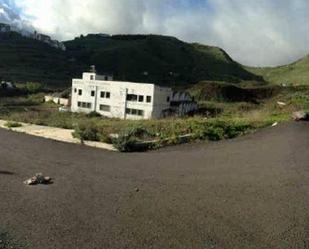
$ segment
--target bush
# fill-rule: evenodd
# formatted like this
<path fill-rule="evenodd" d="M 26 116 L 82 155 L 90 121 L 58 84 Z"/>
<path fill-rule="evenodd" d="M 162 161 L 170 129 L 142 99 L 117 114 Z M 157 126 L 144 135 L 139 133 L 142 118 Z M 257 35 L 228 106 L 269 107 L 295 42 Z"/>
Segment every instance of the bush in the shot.
<path fill-rule="evenodd" d="M 145 151 L 149 149 L 153 146 L 151 143 L 144 143 L 140 140 L 153 136 L 152 135 L 146 128 L 140 126 L 136 126 L 131 128 L 120 134 L 118 138 L 113 139 L 113 146 L 121 152 L 132 152 Z"/>
<path fill-rule="evenodd" d="M 27 82 L 24 87 L 24 88 L 27 92 L 28 93 L 32 94 L 40 92 L 43 88 L 43 85 L 41 83 L 31 82 Z"/>
<path fill-rule="evenodd" d="M 80 124 L 76 126 L 73 133 L 72 134 L 74 138 L 77 138 L 81 140 L 81 142 L 86 141 L 100 141 L 100 136 L 98 128 L 95 125 L 91 124 L 88 125 Z"/>
<path fill-rule="evenodd" d="M 4 124 L 4 125 L 9 128 L 15 128 L 22 127 L 22 124 L 21 124 L 17 122 L 16 122 L 9 121 Z"/>
<path fill-rule="evenodd" d="M 224 129 L 223 129 L 220 127 L 210 126 L 210 128 L 209 126 L 205 132 L 206 137 L 210 140 L 214 141 L 218 141 L 224 138 L 224 133 L 225 135 Z"/>
<path fill-rule="evenodd" d="M 102 117 L 102 115 L 97 112 L 93 111 L 94 112 L 90 112 L 89 114 L 85 115 L 89 118 Z"/>
<path fill-rule="evenodd" d="M 117 138 L 113 139 L 113 143 L 114 147 L 120 151 L 121 152 L 131 152 L 136 151 L 136 149 L 138 141 L 135 137 L 128 134 L 122 134 Z"/>
<path fill-rule="evenodd" d="M 225 130 L 225 137 L 228 138 L 234 138 L 244 133 L 248 130 L 251 129 L 251 126 L 247 124 L 243 124 L 239 123 L 241 124 L 232 124 L 226 127 Z"/>

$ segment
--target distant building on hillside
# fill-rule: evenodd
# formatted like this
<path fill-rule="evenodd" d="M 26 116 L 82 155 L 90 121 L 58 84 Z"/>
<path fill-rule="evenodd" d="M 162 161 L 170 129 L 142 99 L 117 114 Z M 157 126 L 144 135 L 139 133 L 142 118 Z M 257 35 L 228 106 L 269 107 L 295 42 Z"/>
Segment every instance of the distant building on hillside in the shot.
<path fill-rule="evenodd" d="M 117 81 L 113 81 L 113 77 L 108 75 L 97 75 L 94 69 L 92 72 L 83 73 L 82 79 L 73 79 L 72 83 L 71 104 L 71 112 L 83 112 L 88 113 L 93 112 L 97 112 L 106 117 L 124 119 L 142 119 L 163 118 L 173 114 L 182 116 L 194 111 L 197 109 L 197 105 L 187 93 L 174 93 L 170 87 L 163 87 L 153 84 Z"/>
<path fill-rule="evenodd" d="M 37 40 L 44 42 L 49 42 L 51 41 L 51 37 L 46 35 L 35 32 L 34 33 L 34 38 Z"/>
<path fill-rule="evenodd" d="M 47 44 L 51 46 L 52 47 L 63 50 L 66 50 L 66 48 L 64 44 L 63 43 L 56 40 L 52 40 L 51 37 L 46 35 L 34 32 L 34 39 L 38 40 Z"/>
<path fill-rule="evenodd" d="M 38 33 L 35 31 L 36 32 L 31 32 L 27 30 L 21 29 L 15 26 L 12 26 L 8 24 L 0 23 L 0 33 L 16 32 L 22 35 L 22 36 L 37 40 L 45 43 L 52 47 L 65 51 L 66 49 L 65 45 L 63 43 L 56 40 L 52 40 L 50 36 Z"/>

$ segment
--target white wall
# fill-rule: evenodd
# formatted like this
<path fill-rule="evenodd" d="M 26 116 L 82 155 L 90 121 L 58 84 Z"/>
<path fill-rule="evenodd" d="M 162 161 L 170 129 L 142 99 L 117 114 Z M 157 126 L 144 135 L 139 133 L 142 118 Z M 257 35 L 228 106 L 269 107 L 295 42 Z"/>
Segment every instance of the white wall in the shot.
<path fill-rule="evenodd" d="M 113 81 L 113 77 L 109 75 L 99 75 L 95 73 L 83 73 L 83 78 L 81 79 L 88 81 L 90 81 L 92 77 L 93 80 L 100 81 Z"/>
<path fill-rule="evenodd" d="M 72 86 L 72 102 L 71 110 L 74 112 L 83 112 L 88 113 L 95 111 L 107 117 L 125 119 L 143 119 L 158 118 L 162 117 L 162 110 L 169 108 L 169 102 L 167 102 L 167 97 L 171 95 L 171 89 L 157 87 L 153 84 L 112 81 L 106 81 L 90 80 L 90 76 L 96 74 L 92 73 L 83 73 L 83 79 L 73 79 Z M 126 101 L 127 94 L 132 94 L 144 96 L 143 102 L 135 101 Z M 126 108 L 143 111 L 143 116 L 133 115 L 126 113 Z M 78 102 L 91 103 L 91 108 L 86 108 L 78 107 Z M 100 105 L 106 105 L 110 106 L 110 112 L 100 111 Z M 101 92 L 110 92 L 110 98 L 101 98 Z M 151 96 L 151 102 L 147 104 L 147 96 Z M 91 91 L 95 91 L 95 96 L 91 96 Z M 82 96 L 78 95 L 79 90 L 82 90 Z"/>

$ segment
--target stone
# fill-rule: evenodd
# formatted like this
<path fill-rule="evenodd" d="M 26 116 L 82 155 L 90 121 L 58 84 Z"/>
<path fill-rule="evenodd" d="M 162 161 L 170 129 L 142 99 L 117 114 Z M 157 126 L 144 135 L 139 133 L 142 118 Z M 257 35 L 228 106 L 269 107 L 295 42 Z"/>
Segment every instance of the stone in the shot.
<path fill-rule="evenodd" d="M 52 183 L 52 178 L 48 176 L 45 177 L 42 173 L 37 173 L 37 174 L 29 179 L 28 178 L 25 182 L 24 180 L 24 184 L 29 185 L 45 184 L 49 184 Z"/>
<path fill-rule="evenodd" d="M 278 101 L 277 104 L 281 107 L 283 107 L 287 105 L 285 102 Z"/>
<path fill-rule="evenodd" d="M 307 113 L 304 111 L 297 111 L 299 112 L 294 112 L 293 115 L 293 119 L 296 121 L 309 121 L 309 113 Z"/>
<path fill-rule="evenodd" d="M 32 178 L 29 179 L 28 178 L 25 182 L 24 180 L 24 184 L 29 185 L 33 185 L 37 184 L 36 179 Z"/>
<path fill-rule="evenodd" d="M 44 177 L 45 182 L 51 182 L 51 178 L 49 177 Z"/>
<path fill-rule="evenodd" d="M 272 124 L 272 127 L 274 127 L 278 125 L 278 122 L 276 122 Z"/>

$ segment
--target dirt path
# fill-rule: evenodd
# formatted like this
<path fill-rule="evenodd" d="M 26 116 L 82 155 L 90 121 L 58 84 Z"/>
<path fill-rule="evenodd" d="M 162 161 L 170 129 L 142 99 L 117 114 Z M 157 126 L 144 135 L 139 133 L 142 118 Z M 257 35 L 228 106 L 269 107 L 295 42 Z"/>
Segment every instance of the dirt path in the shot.
<path fill-rule="evenodd" d="M 13 131 L 17 132 L 24 133 L 35 136 L 67 143 L 80 144 L 80 140 L 73 137 L 72 133 L 74 130 L 58 128 L 38 125 L 23 123 L 19 123 L 23 125 L 21 127 L 13 128 L 9 128 Z M 84 145 L 97 148 L 113 151 L 117 151 L 116 150 L 112 145 L 104 143 L 91 141 L 84 141 Z M 10 129 L 6 127 L 7 120 L 0 120 L 0 128 L 8 129 Z"/>
<path fill-rule="evenodd" d="M 0 129 L 0 228 L 9 232 L 19 240 L 28 243 L 34 248 L 58 249 L 77 248 L 84 249 L 105 248 L 109 249 L 126 248 L 143 249 L 148 248 L 203 249 L 207 248 L 230 249 L 262 249 L 309 248 L 309 123 L 288 123 L 237 139 L 217 143 L 179 146 L 149 153 L 134 154 L 123 154 L 95 149 L 78 145 L 56 142 Z M 23 180 L 36 172 L 42 172 L 55 178 L 55 183 L 49 186 L 29 187 L 22 184 Z"/>

